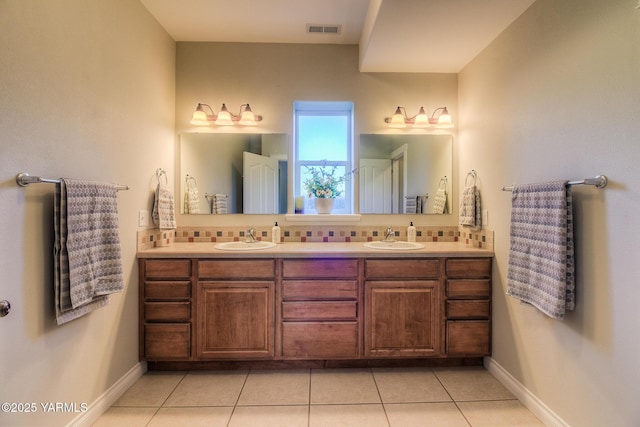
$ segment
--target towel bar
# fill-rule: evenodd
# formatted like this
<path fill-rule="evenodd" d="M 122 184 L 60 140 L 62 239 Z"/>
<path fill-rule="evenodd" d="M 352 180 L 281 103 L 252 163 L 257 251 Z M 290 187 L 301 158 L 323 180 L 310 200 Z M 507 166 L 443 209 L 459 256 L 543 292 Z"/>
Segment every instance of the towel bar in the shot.
<path fill-rule="evenodd" d="M 598 176 L 581 180 L 575 181 L 570 181 L 566 184 L 570 186 L 577 185 L 592 185 L 600 189 L 607 187 L 608 179 L 605 175 L 598 175 Z M 513 185 L 511 186 L 506 186 L 502 187 L 502 191 L 513 191 Z"/>
<path fill-rule="evenodd" d="M 19 186 L 25 187 L 30 184 L 37 183 L 60 183 L 60 179 L 43 178 L 35 176 L 31 176 L 27 173 L 21 172 L 16 177 L 16 181 Z M 129 186 L 125 185 L 117 184 L 116 185 L 117 190 L 128 190 Z"/>

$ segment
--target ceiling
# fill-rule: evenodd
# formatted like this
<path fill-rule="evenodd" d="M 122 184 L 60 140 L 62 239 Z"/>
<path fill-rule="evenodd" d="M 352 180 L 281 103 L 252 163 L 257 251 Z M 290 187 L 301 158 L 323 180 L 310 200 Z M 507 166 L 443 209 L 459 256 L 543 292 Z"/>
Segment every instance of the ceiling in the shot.
<path fill-rule="evenodd" d="M 532 4 L 536 0 L 245 0 L 241 1 L 223 0 L 140 0 L 143 4 L 177 42 L 198 41 L 269 43 L 358 44 L 360 53 L 360 70 L 364 72 L 426 72 L 457 73 Z M 339 34 L 307 33 L 308 24 L 317 25 L 340 25 Z"/>

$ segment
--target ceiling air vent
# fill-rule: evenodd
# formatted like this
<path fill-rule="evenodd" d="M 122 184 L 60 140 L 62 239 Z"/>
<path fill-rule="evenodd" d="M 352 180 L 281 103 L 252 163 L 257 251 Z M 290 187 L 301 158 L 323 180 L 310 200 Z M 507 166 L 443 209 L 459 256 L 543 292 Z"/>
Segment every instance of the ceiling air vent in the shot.
<path fill-rule="evenodd" d="M 307 24 L 307 33 L 312 34 L 322 33 L 333 34 L 340 34 L 341 25 L 329 25 L 311 24 Z"/>

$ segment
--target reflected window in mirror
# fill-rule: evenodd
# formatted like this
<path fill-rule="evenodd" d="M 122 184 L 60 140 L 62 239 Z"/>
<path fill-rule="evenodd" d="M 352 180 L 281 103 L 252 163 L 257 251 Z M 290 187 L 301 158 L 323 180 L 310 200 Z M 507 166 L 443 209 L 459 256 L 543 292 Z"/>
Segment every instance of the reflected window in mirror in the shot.
<path fill-rule="evenodd" d="M 396 134 L 361 134 L 359 144 L 358 174 L 359 180 L 359 206 L 361 214 L 442 214 L 451 212 L 452 172 L 453 139 L 451 135 L 439 134 L 422 134 L 418 135 Z"/>
<path fill-rule="evenodd" d="M 294 105 L 294 165 L 294 195 L 304 199 L 304 213 L 316 214 L 314 202 L 315 197 L 335 199 L 332 213 L 341 214 L 353 214 L 353 194 L 351 177 L 353 152 L 353 102 L 332 102 L 298 101 Z"/>

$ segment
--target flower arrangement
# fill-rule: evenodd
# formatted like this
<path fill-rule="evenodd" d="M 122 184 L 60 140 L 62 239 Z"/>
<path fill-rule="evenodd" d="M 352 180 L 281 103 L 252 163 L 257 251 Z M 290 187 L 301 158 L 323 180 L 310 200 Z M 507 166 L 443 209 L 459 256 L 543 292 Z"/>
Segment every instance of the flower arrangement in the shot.
<path fill-rule="evenodd" d="M 322 167 L 313 167 L 305 166 L 311 175 L 312 176 L 304 181 L 304 188 L 308 191 L 309 197 L 324 198 L 334 198 L 339 197 L 342 193 L 340 186 L 345 180 L 345 176 L 337 177 L 335 175 L 337 166 L 333 166 L 332 168 Z"/>

